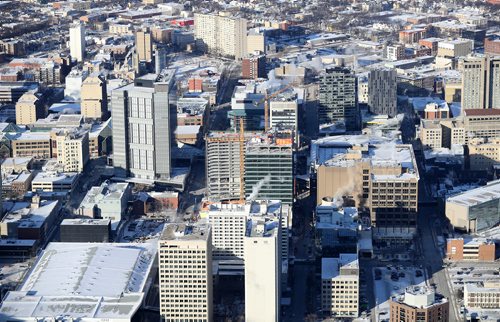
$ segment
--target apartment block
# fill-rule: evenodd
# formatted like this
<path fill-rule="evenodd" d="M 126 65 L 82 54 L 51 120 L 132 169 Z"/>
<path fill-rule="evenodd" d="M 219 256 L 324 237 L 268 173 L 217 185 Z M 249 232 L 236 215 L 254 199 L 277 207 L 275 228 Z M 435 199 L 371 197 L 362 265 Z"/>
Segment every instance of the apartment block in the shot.
<path fill-rule="evenodd" d="M 323 258 L 321 268 L 321 305 L 323 313 L 334 318 L 357 318 L 359 311 L 359 266 L 357 254 L 340 254 L 338 258 Z"/>
<path fill-rule="evenodd" d="M 39 119 L 45 117 L 45 112 L 44 107 L 41 100 L 40 94 L 32 92 L 27 92 L 20 97 L 15 106 L 16 112 L 16 125 L 28 125 L 33 124 Z"/>
<path fill-rule="evenodd" d="M 477 238 L 457 238 L 453 239 L 447 239 L 447 258 L 452 261 L 484 261 L 491 262 L 495 261 L 495 243 L 489 240 Z"/>
<path fill-rule="evenodd" d="M 244 58 L 242 62 L 242 77 L 246 79 L 251 79 L 266 78 L 266 55 L 261 55 L 259 56 L 253 56 L 248 58 Z"/>
<path fill-rule="evenodd" d="M 170 126 L 170 96 L 174 77 L 173 73 L 159 74 L 149 74 L 135 79 L 135 83 L 129 84 L 112 91 L 112 98 L 111 102 L 112 110 L 113 151 L 114 155 L 113 162 L 116 176 L 134 178 L 143 182 L 168 181 L 171 175 Z"/>
<path fill-rule="evenodd" d="M 195 13 L 195 38 L 197 47 L 204 52 L 209 52 L 216 55 L 227 56 L 239 60 L 243 58 L 247 55 L 247 20 L 242 18 L 235 18 L 228 16 Z"/>
<path fill-rule="evenodd" d="M 70 37 L 70 44 L 69 42 L 70 50 L 70 56 L 78 62 L 82 62 L 85 56 L 85 27 L 81 24 L 77 24 L 70 27 L 69 33 Z"/>
<path fill-rule="evenodd" d="M 426 47 L 430 49 L 431 49 L 431 55 L 435 56 L 437 54 L 438 50 L 438 43 L 444 40 L 440 38 L 425 38 L 419 40 L 419 45 Z"/>
<path fill-rule="evenodd" d="M 375 70 L 371 70 L 368 75 L 368 106 L 371 113 L 378 114 L 388 115 L 393 118 L 397 113 L 397 74 L 395 69 L 377 69 Z"/>
<path fill-rule="evenodd" d="M 357 79 L 350 69 L 337 67 L 336 68 L 328 69 L 320 76 L 318 117 L 320 125 L 324 124 L 343 123 L 348 130 L 355 130 L 359 128 L 359 108 L 357 98 Z"/>
<path fill-rule="evenodd" d="M 404 44 L 414 44 L 418 43 L 421 39 L 425 38 L 427 33 L 425 29 L 410 29 L 408 30 L 403 30 L 399 32 L 399 41 Z"/>
<path fill-rule="evenodd" d="M 90 158 L 89 149 L 89 135 L 87 131 L 75 131 L 64 130 L 57 132 L 55 141 L 57 146 L 57 162 L 63 166 L 65 172 L 83 172 L 83 170 Z"/>
<path fill-rule="evenodd" d="M 35 82 L 29 82 L 17 81 L 15 82 L 0 82 L 0 102 L 5 103 L 16 103 L 20 98 L 23 94 L 29 91 L 38 92 L 39 84 Z"/>
<path fill-rule="evenodd" d="M 152 62 L 152 42 L 151 33 L 147 30 L 140 30 L 135 32 L 135 39 L 136 53 L 138 61 Z"/>
<path fill-rule="evenodd" d="M 442 145 L 446 148 L 450 148 L 454 145 L 466 145 L 466 140 L 465 129 L 463 123 L 459 121 L 453 120 L 442 120 L 440 122 L 442 130 Z"/>
<path fill-rule="evenodd" d="M 386 55 L 388 60 L 394 61 L 401 60 L 405 58 L 405 46 L 397 44 L 395 45 L 387 46 L 386 49 Z"/>
<path fill-rule="evenodd" d="M 488 280 L 478 284 L 468 283 L 464 284 L 464 306 L 468 308 L 475 309 L 500 309 L 500 283 L 496 280 Z"/>
<path fill-rule="evenodd" d="M 167 224 L 162 233 L 158 245 L 159 286 L 160 306 L 160 313 L 164 321 L 168 322 L 187 321 L 198 321 L 209 322 L 213 320 L 213 287 L 212 264 L 211 233 L 211 226 L 200 224 Z"/>
<path fill-rule="evenodd" d="M 87 119 L 95 119 L 99 120 L 103 118 L 107 113 L 108 108 L 107 99 L 106 80 L 100 75 L 96 73 L 93 73 L 83 81 L 81 88 L 81 114 Z"/>
<path fill-rule="evenodd" d="M 390 301 L 390 322 L 399 322 L 403 321 L 407 322 L 428 321 L 449 321 L 449 303 L 447 299 L 441 297 L 437 297 L 433 290 L 425 286 L 411 286 L 405 289 L 404 295 L 392 297 Z"/>

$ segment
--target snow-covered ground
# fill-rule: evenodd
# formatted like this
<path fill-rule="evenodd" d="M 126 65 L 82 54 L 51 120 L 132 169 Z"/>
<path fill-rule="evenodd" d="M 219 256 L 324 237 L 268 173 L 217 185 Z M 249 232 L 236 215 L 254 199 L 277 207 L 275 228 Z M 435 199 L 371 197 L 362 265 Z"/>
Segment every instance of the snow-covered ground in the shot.
<path fill-rule="evenodd" d="M 389 265 L 387 266 L 374 268 L 372 273 L 374 278 L 374 294 L 376 301 L 375 313 L 377 321 L 389 321 L 390 315 L 390 311 L 389 300 L 392 296 L 404 293 L 405 288 L 412 285 L 425 285 L 425 279 L 423 270 L 412 267 L 406 267 L 399 265 Z M 398 281 L 391 280 L 391 275 L 394 271 L 398 274 Z M 381 272 L 380 279 L 377 280 L 377 276 L 376 272 L 378 269 Z M 417 269 L 421 272 L 422 276 L 417 277 Z"/>

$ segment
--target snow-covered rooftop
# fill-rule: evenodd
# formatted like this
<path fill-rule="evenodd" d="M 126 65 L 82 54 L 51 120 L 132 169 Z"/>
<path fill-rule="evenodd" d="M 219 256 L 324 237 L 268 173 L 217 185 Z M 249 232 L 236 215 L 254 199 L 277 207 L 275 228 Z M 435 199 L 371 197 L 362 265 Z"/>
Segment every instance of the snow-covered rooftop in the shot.
<path fill-rule="evenodd" d="M 13 320 L 30 320 L 36 317 L 51 317 L 66 316 L 73 319 L 98 320 L 105 319 L 122 320 L 130 320 L 140 306 L 147 291 L 147 279 L 152 268 L 156 253 L 156 243 L 129 244 L 125 243 L 116 244 L 104 243 L 50 243 L 18 291 L 9 292 L 0 307 L 0 321 Z"/>
<path fill-rule="evenodd" d="M 449 198 L 447 199 L 447 203 L 452 203 L 457 205 L 470 207 L 490 201 L 494 199 L 500 199 L 500 181 L 498 180 L 493 182 L 488 183 L 488 185 L 473 189 Z"/>

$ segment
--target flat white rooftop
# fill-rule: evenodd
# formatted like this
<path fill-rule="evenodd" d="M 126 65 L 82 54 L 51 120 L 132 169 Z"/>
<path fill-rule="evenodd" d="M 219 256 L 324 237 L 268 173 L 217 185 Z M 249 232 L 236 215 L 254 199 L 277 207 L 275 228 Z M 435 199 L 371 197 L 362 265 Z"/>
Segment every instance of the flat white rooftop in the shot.
<path fill-rule="evenodd" d="M 54 318 L 60 316 L 76 319 L 94 320 L 109 319 L 116 321 L 129 321 L 141 305 L 149 284 L 147 280 L 156 256 L 156 243 L 143 243 L 139 244 L 127 243 L 114 244 L 108 243 L 50 243 L 18 291 L 9 292 L 0 306 L 0 321 L 14 320 L 21 321 L 33 320 L 37 318 Z"/>
<path fill-rule="evenodd" d="M 447 203 L 451 203 L 463 206 L 473 206 L 487 202 L 496 199 L 500 199 L 500 180 L 499 180 L 488 183 L 486 186 L 484 186 L 464 192 L 454 196 L 447 199 Z"/>

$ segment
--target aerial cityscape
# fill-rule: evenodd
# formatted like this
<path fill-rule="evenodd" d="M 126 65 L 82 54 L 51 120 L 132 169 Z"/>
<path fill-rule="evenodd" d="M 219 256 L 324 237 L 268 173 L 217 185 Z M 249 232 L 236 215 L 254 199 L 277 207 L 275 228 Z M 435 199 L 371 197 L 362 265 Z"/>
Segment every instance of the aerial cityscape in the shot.
<path fill-rule="evenodd" d="M 391 322 L 500 321 L 500 0 L 0 0 L 0 322 L 313 322 L 320 321 Z"/>

